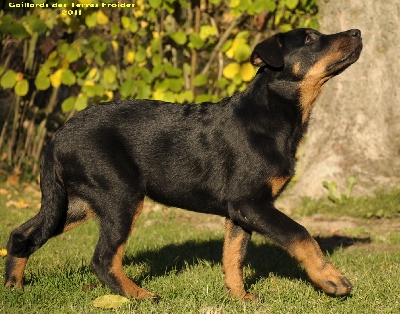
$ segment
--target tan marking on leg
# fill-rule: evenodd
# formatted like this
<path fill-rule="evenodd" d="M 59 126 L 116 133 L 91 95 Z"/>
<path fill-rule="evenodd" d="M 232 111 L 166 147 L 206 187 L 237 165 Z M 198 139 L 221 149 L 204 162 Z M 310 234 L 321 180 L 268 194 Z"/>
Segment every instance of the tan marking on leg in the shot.
<path fill-rule="evenodd" d="M 275 197 L 280 193 L 285 185 L 291 178 L 291 176 L 284 176 L 280 177 L 274 177 L 268 180 L 268 185 L 271 187 L 272 191 L 272 196 Z"/>
<path fill-rule="evenodd" d="M 345 295 L 350 293 L 352 286 L 350 282 L 344 277 L 342 273 L 333 266 L 323 254 L 317 242 L 312 238 L 297 242 L 291 245 L 288 251 L 293 256 L 302 263 L 310 278 L 315 284 L 323 289 L 326 293 L 338 295 Z"/>
<path fill-rule="evenodd" d="M 117 279 L 119 284 L 123 291 L 124 295 L 138 299 L 154 298 L 158 296 L 136 285 L 133 281 L 128 278 L 123 270 L 122 265 L 122 260 L 124 252 L 125 244 L 122 244 L 118 249 L 116 254 L 113 259 L 112 264 L 110 271 Z"/>
<path fill-rule="evenodd" d="M 255 299 L 255 295 L 247 294 L 244 288 L 243 273 L 243 257 L 242 246 L 246 236 L 243 231 L 235 235 L 234 235 L 232 231 L 234 224 L 232 220 L 228 219 L 227 218 L 225 226 L 225 231 L 223 251 L 223 269 L 225 276 L 225 287 L 229 292 L 229 296 L 238 298 L 243 299 Z"/>
<path fill-rule="evenodd" d="M 123 256 L 126 243 L 123 243 L 118 249 L 112 261 L 112 266 L 110 271 L 117 279 L 121 288 L 122 288 L 124 294 L 129 297 L 133 297 L 137 299 L 143 299 L 150 298 L 157 299 L 158 296 L 136 285 L 133 281 L 128 278 L 123 270 L 122 263 Z M 132 221 L 131 228 L 129 235 L 131 234 L 134 226 L 143 208 L 143 200 L 137 206 L 135 214 Z"/>
<path fill-rule="evenodd" d="M 28 259 L 29 258 L 20 258 L 8 256 L 10 257 L 6 257 L 13 260 L 11 262 L 13 266 L 9 280 L 5 283 L 5 288 L 15 287 L 15 288 L 23 290 L 23 278 L 25 269 Z"/>

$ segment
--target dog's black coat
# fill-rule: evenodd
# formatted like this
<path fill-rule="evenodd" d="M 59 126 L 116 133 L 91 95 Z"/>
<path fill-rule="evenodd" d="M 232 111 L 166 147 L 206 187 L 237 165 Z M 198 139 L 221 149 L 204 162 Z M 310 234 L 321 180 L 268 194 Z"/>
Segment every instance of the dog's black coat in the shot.
<path fill-rule="evenodd" d="M 362 48 L 360 31 L 354 30 L 332 35 L 323 35 L 311 29 L 300 29 L 276 35 L 257 45 L 251 57 L 251 63 L 261 67 L 246 91 L 224 99 L 217 103 L 187 104 L 171 104 L 159 101 L 142 100 L 122 101 L 99 104 L 79 113 L 56 132 L 47 145 L 41 167 L 42 208 L 38 215 L 12 232 L 7 248 L 9 253 L 6 265 L 6 286 L 22 285 L 23 271 L 27 258 L 50 238 L 84 221 L 93 213 L 100 219 L 100 238 L 92 262 L 93 269 L 101 280 L 117 293 L 140 298 L 154 295 L 125 280 L 119 260 L 133 224 L 140 212 L 140 205 L 145 195 L 165 205 L 224 216 L 227 220 L 224 250 L 226 286 L 234 296 L 247 297 L 242 287 L 243 282 L 237 279 L 229 279 L 231 274 L 240 274 L 247 245 L 251 232 L 256 231 L 269 237 L 301 261 L 315 283 L 329 293 L 347 294 L 352 286 L 333 266 L 329 268 L 330 274 L 323 274 L 324 268 L 317 271 L 313 265 L 328 263 L 321 254 L 306 230 L 276 209 L 272 203 L 294 174 L 296 150 L 306 129 L 312 104 L 327 80 L 342 71 L 357 60 Z M 310 250 L 312 266 L 302 256 Z"/>

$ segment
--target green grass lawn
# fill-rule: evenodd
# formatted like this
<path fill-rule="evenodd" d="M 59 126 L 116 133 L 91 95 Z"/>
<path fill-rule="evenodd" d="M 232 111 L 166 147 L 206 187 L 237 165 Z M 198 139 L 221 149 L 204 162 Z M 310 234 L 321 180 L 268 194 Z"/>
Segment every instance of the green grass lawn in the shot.
<path fill-rule="evenodd" d="M 328 296 L 312 285 L 301 267 L 283 251 L 258 235 L 253 236 L 245 269 L 247 290 L 260 296 L 255 302 L 245 302 L 229 299 L 223 288 L 223 275 L 221 269 L 221 258 L 223 234 L 223 219 L 214 216 L 198 214 L 176 209 L 154 206 L 142 214 L 127 246 L 123 264 L 128 276 L 145 288 L 163 297 L 159 304 L 148 301 L 133 301 L 117 309 L 109 310 L 95 308 L 91 304 L 97 297 L 111 293 L 107 287 L 103 286 L 84 292 L 81 287 L 98 281 L 89 266 L 98 235 L 96 220 L 92 220 L 73 230 L 51 240 L 30 258 L 25 275 L 25 292 L 0 289 L 0 313 L 101 313 L 105 312 L 122 313 L 226 313 L 400 313 L 400 255 L 397 230 L 393 230 L 385 241 L 375 241 L 377 235 L 371 235 L 372 243 L 354 241 L 340 247 L 341 242 L 327 236 L 321 242 L 331 261 L 352 281 L 354 288 L 350 298 L 336 298 Z M 0 249 L 5 248 L 9 232 L 37 212 L 39 196 L 36 190 L 31 187 L 24 190 L 0 189 Z M 0 280 L 4 283 L 4 258 L 0 258 Z M 381 200 L 385 195 L 371 199 L 368 203 L 377 202 L 376 206 L 385 206 Z M 392 222 L 399 219 L 395 213 L 385 220 Z M 313 206 L 308 203 L 307 208 L 300 212 L 304 215 Z M 361 200 L 358 212 L 363 211 L 364 204 Z M 357 208 L 357 201 L 352 201 L 352 209 Z M 367 224 L 372 220 L 364 218 Z M 389 202 L 393 202 L 392 194 Z"/>

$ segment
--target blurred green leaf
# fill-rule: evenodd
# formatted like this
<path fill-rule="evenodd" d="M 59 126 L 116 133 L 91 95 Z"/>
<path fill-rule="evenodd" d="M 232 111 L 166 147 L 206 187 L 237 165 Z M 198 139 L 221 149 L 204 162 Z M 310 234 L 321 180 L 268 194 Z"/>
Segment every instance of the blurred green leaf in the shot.
<path fill-rule="evenodd" d="M 111 33 L 113 36 L 113 38 L 117 38 L 117 36 L 121 33 L 121 29 L 119 25 L 117 24 L 112 24 L 111 27 Z"/>
<path fill-rule="evenodd" d="M 154 54 L 156 55 L 153 55 L 151 60 L 154 67 L 155 67 L 161 64 L 162 62 L 161 56 L 158 54 Z"/>
<path fill-rule="evenodd" d="M 239 45 L 234 53 L 234 59 L 239 62 L 241 62 L 249 60 L 251 54 L 251 50 L 249 46 L 250 45 L 244 44 L 243 45 Z"/>
<path fill-rule="evenodd" d="M 71 96 L 72 97 L 69 97 L 62 102 L 61 107 L 63 112 L 69 112 L 73 110 L 75 105 L 75 97 Z"/>
<path fill-rule="evenodd" d="M 149 69 L 145 68 L 141 68 L 139 72 L 139 74 L 147 84 L 150 84 L 152 82 L 153 78 L 153 76 Z"/>
<path fill-rule="evenodd" d="M 283 25 L 279 25 L 281 26 L 279 27 L 282 32 L 287 32 L 291 30 L 292 30 L 292 26 L 289 24 L 281 24 Z"/>
<path fill-rule="evenodd" d="M 221 52 L 225 52 L 224 53 L 231 48 L 233 41 L 231 38 L 230 40 L 228 40 L 223 44 L 221 48 Z"/>
<path fill-rule="evenodd" d="M 85 23 L 89 28 L 93 27 L 97 25 L 97 12 L 93 12 L 93 13 L 86 16 L 85 19 Z"/>
<path fill-rule="evenodd" d="M 223 75 L 228 79 L 233 79 L 236 74 L 239 73 L 240 69 L 240 64 L 239 64 L 235 62 L 227 65 L 223 70 Z"/>
<path fill-rule="evenodd" d="M 50 68 L 58 66 L 59 62 L 59 58 L 58 53 L 57 51 L 54 51 L 50 53 L 46 62 L 46 66 L 50 67 Z"/>
<path fill-rule="evenodd" d="M 265 10 L 266 10 L 266 8 L 264 4 L 265 1 L 261 0 L 255 0 L 251 5 L 249 9 L 249 14 L 257 14 Z"/>
<path fill-rule="evenodd" d="M 250 0 L 240 0 L 240 2 L 238 6 L 237 7 L 238 10 L 243 11 L 247 11 L 248 7 L 252 4 L 252 1 Z"/>
<path fill-rule="evenodd" d="M 217 35 L 218 31 L 216 28 L 216 27 L 209 25 L 202 25 L 200 28 L 199 37 L 203 40 L 209 39 L 212 35 L 213 36 Z"/>
<path fill-rule="evenodd" d="M 5 89 L 14 87 L 14 86 L 16 83 L 16 72 L 10 69 L 3 74 L 0 80 L 0 85 Z"/>
<path fill-rule="evenodd" d="M 111 67 L 113 66 L 105 68 L 103 74 L 103 78 L 110 84 L 114 83 L 116 80 L 116 71 L 115 67 Z"/>
<path fill-rule="evenodd" d="M 195 101 L 193 102 L 198 103 L 207 102 L 211 101 L 212 98 L 211 95 L 205 94 L 200 94 L 195 97 Z"/>
<path fill-rule="evenodd" d="M 201 49 L 203 47 L 204 43 L 203 39 L 201 39 L 201 37 L 197 34 L 193 33 L 189 35 L 189 39 L 190 43 L 191 44 L 193 48 L 197 49 Z"/>
<path fill-rule="evenodd" d="M 137 54 L 136 52 L 135 58 L 136 62 L 140 63 L 146 60 L 146 50 L 142 47 L 138 47 Z"/>
<path fill-rule="evenodd" d="M 12 23 L 9 28 L 8 30 L 11 35 L 19 39 L 22 39 L 27 38 L 30 36 L 23 25 L 19 23 Z"/>
<path fill-rule="evenodd" d="M 176 93 L 179 93 L 182 89 L 184 84 L 184 80 L 181 78 L 168 78 L 170 79 L 166 79 L 168 85 L 168 89 Z"/>
<path fill-rule="evenodd" d="M 76 98 L 75 104 L 75 108 L 76 110 L 80 111 L 86 108 L 88 104 L 88 98 L 86 96 L 80 95 Z"/>
<path fill-rule="evenodd" d="M 194 95 L 192 91 L 188 90 L 187 90 L 183 93 L 184 95 L 185 100 L 189 102 L 193 102 L 194 100 Z"/>
<path fill-rule="evenodd" d="M 9 14 L 7 14 L 3 16 L 0 16 L 0 33 L 8 33 L 11 26 L 14 21 L 14 18 Z"/>
<path fill-rule="evenodd" d="M 127 98 L 132 95 L 134 87 L 134 81 L 130 79 L 126 80 L 125 80 L 122 84 L 119 91 L 120 91 L 122 97 L 126 99 Z"/>
<path fill-rule="evenodd" d="M 152 74 L 155 78 L 156 77 L 160 76 L 164 69 L 164 66 L 161 64 L 157 66 L 152 69 Z"/>
<path fill-rule="evenodd" d="M 170 36 L 178 45 L 183 45 L 185 44 L 187 40 L 187 36 L 185 32 L 181 31 L 177 31 L 179 32 L 170 33 L 169 37 Z"/>
<path fill-rule="evenodd" d="M 150 43 L 152 53 L 154 53 L 158 51 L 159 51 L 160 45 L 160 39 L 159 37 L 157 38 L 153 38 L 151 41 L 151 45 Z"/>
<path fill-rule="evenodd" d="M 98 36 L 94 36 L 93 38 L 92 36 L 91 43 L 92 41 L 94 51 L 100 53 L 104 52 L 107 48 L 107 42 L 99 37 Z"/>
<path fill-rule="evenodd" d="M 66 69 L 62 71 L 61 78 L 61 83 L 66 85 L 69 86 L 70 86 L 76 83 L 76 78 L 74 73 L 69 69 Z"/>
<path fill-rule="evenodd" d="M 227 90 L 226 88 L 228 95 L 228 96 L 232 96 L 235 92 L 237 87 L 234 83 L 230 83 L 232 84 L 228 85 Z"/>
<path fill-rule="evenodd" d="M 141 79 L 140 81 L 136 81 L 134 82 L 136 87 L 137 87 L 137 91 L 136 98 L 139 99 L 147 99 L 151 98 L 153 91 L 151 87 L 143 81 Z"/>
<path fill-rule="evenodd" d="M 35 79 L 35 85 L 38 90 L 47 90 L 50 86 L 50 80 L 47 74 L 42 74 L 39 72 Z"/>
<path fill-rule="evenodd" d="M 237 73 L 236 73 L 233 78 L 233 83 L 237 85 L 240 85 L 242 82 L 242 77 L 240 73 L 241 72 Z"/>
<path fill-rule="evenodd" d="M 165 92 L 162 100 L 166 102 L 171 102 L 171 103 L 175 102 L 175 96 L 172 92 L 168 91 L 166 92 Z"/>
<path fill-rule="evenodd" d="M 291 10 L 294 10 L 297 6 L 299 4 L 299 0 L 285 0 L 285 3 L 287 7 Z"/>
<path fill-rule="evenodd" d="M 70 46 L 67 51 L 66 54 L 67 61 L 71 63 L 76 61 L 79 57 L 79 53 L 78 49 L 74 48 L 75 47 Z"/>
<path fill-rule="evenodd" d="M 121 23 L 124 29 L 128 29 L 129 28 L 131 24 L 131 20 L 130 18 L 126 16 L 122 16 L 121 19 Z"/>
<path fill-rule="evenodd" d="M 15 83 L 14 90 L 16 94 L 16 95 L 21 96 L 21 97 L 26 95 L 28 93 L 29 89 L 29 82 L 25 79 L 22 80 Z"/>
<path fill-rule="evenodd" d="M 37 33 L 39 34 L 43 34 L 47 31 L 47 27 L 45 22 L 41 20 L 39 20 L 35 15 L 35 18 L 30 21 L 29 26 L 32 31 Z"/>
<path fill-rule="evenodd" d="M 177 77 L 181 77 L 183 72 L 180 68 L 176 68 L 170 63 L 168 62 L 164 64 L 164 69 L 166 73 L 170 76 Z"/>
<path fill-rule="evenodd" d="M 136 33 L 137 32 L 139 27 L 136 19 L 132 17 L 123 16 L 122 18 L 121 16 L 121 23 L 124 29 L 125 29 L 132 33 Z"/>
<path fill-rule="evenodd" d="M 82 87 L 82 91 L 90 98 L 92 98 L 96 96 L 102 96 L 104 92 L 104 88 L 100 85 L 99 84 L 96 84 L 92 85 L 86 85 Z"/>
<path fill-rule="evenodd" d="M 149 0 L 149 3 L 152 8 L 159 8 L 161 6 L 162 0 Z"/>
<path fill-rule="evenodd" d="M 194 86 L 197 87 L 204 86 L 208 81 L 208 77 L 206 75 L 200 74 L 198 75 L 196 75 L 193 81 Z"/>

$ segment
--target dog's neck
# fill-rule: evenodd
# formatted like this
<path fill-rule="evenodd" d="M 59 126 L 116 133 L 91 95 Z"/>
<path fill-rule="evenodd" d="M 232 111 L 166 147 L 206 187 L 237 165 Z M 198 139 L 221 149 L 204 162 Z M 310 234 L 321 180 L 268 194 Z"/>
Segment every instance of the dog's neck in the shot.
<path fill-rule="evenodd" d="M 250 97 L 254 98 L 253 103 L 263 104 L 268 104 L 268 107 L 272 103 L 278 106 L 291 106 L 293 111 L 301 115 L 301 123 L 306 127 L 314 104 L 321 92 L 324 84 L 315 84 L 310 80 L 287 80 L 279 73 L 275 73 L 269 69 L 264 72 L 258 72 L 256 76 L 244 93 Z M 276 100 L 272 102 L 268 101 L 272 98 Z"/>

